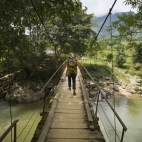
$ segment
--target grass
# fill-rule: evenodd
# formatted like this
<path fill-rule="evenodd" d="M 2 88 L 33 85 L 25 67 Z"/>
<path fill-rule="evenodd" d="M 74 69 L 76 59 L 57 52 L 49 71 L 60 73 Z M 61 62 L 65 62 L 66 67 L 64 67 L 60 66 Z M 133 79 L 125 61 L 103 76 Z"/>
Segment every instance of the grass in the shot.
<path fill-rule="evenodd" d="M 87 69 L 93 78 L 99 82 L 102 78 L 104 76 L 109 76 L 110 78 L 111 74 L 111 68 L 110 68 L 104 64 L 104 62 L 99 61 L 95 62 L 92 60 L 83 60 L 82 63 Z"/>
<path fill-rule="evenodd" d="M 95 59 L 88 59 L 80 61 L 82 62 L 82 63 L 87 69 L 91 75 L 93 77 L 97 79 L 97 81 L 100 81 L 104 75 L 105 76 L 111 77 L 113 75 L 115 81 L 121 80 L 125 81 L 126 84 L 129 84 L 130 83 L 128 75 L 129 77 L 129 75 L 133 76 L 135 75 L 142 76 L 142 72 L 140 71 L 135 70 L 134 65 L 132 61 L 132 57 L 130 55 L 128 58 L 127 56 L 126 62 L 123 66 L 122 68 L 116 67 L 115 64 L 112 70 L 112 65 L 110 62 L 109 64 L 106 62 L 104 57 L 102 58 L 104 59 L 100 58 L 93 60 Z M 113 74 L 112 72 L 113 70 Z"/>

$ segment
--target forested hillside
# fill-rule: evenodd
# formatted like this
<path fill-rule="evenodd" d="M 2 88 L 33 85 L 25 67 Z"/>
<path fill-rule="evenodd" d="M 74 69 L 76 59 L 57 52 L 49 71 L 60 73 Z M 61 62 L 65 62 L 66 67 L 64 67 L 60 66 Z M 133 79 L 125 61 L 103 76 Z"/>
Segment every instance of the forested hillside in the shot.
<path fill-rule="evenodd" d="M 100 29 L 102 25 L 105 20 L 107 15 L 105 15 L 101 17 L 96 17 L 96 19 L 93 19 L 92 22 L 95 23 L 96 21 L 97 18 L 97 22 L 98 26 L 96 27 L 92 27 L 93 30 L 98 32 Z M 111 22 L 110 24 L 110 16 L 106 21 L 102 30 L 100 33 L 99 39 L 100 38 L 103 36 L 105 37 L 109 37 L 110 36 L 108 32 L 106 30 L 109 25 L 110 27 Z M 111 14 L 111 21 L 113 22 L 117 20 L 117 15 L 122 13 L 113 13 L 115 14 Z"/>
<path fill-rule="evenodd" d="M 114 22 L 118 20 L 118 16 L 117 18 L 118 14 L 120 16 L 124 14 L 126 15 L 129 13 L 127 12 L 119 12 L 117 13 L 111 14 L 111 23 L 110 20 L 110 16 L 108 17 L 105 23 L 103 28 L 100 33 L 99 38 L 100 39 L 102 37 L 110 37 L 110 35 L 108 31 L 107 30 L 108 27 Z M 97 22 L 98 26 L 96 27 L 92 27 L 93 30 L 97 32 L 99 31 L 102 25 L 105 20 L 107 15 L 105 15 L 101 17 L 95 17 L 97 18 L 92 20 L 93 23 L 96 23 L 96 19 L 97 19 Z M 114 36 L 117 36 L 118 35 L 118 31 L 116 30 L 114 30 L 113 33 Z M 139 38 L 141 38 L 142 37 L 142 33 L 140 33 L 136 36 Z M 134 13 L 133 13 L 134 15 L 136 14 Z"/>

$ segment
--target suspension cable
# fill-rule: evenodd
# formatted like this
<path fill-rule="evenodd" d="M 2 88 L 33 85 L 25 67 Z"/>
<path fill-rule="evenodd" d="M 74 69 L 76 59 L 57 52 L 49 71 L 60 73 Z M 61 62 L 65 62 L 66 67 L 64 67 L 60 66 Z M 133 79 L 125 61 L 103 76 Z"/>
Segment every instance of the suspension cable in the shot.
<path fill-rule="evenodd" d="M 114 63 L 113 59 L 113 55 L 112 42 L 112 26 L 111 22 L 112 24 L 111 17 L 111 12 L 110 14 L 110 23 L 111 31 L 110 29 L 111 35 L 110 33 L 111 37 L 111 46 L 112 60 L 112 75 L 113 85 L 112 89 L 113 88 L 112 92 L 114 101 L 113 100 L 114 104 L 114 111 L 115 109 L 115 102 L 114 89 L 114 65 L 113 61 Z M 114 113 L 114 120 L 115 134 L 115 142 L 116 142 L 116 118 Z"/>
<path fill-rule="evenodd" d="M 107 117 L 107 114 L 105 112 L 100 102 L 100 106 L 109 123 L 109 122 L 114 131 L 116 131 L 114 126 L 114 128 L 112 124 L 108 117 Z M 119 140 L 120 140 L 120 139 L 117 133 L 116 134 Z M 99 113 L 100 117 L 101 117 L 101 114 Z M 102 118 L 101 120 L 103 124 Z M 105 131 L 106 131 L 106 128 Z M 98 111 L 99 112 L 99 111 Z M 103 125 L 104 125 L 104 124 Z M 104 127 L 105 128 L 105 127 Z M 106 132 L 107 133 L 107 132 Z M 109 136 L 108 137 L 109 137 Z"/>
<path fill-rule="evenodd" d="M 25 142 L 26 139 L 34 125 L 36 121 L 39 116 L 39 114 L 37 114 L 35 119 L 34 119 L 33 123 L 30 128 L 28 132 L 23 141 L 24 142 Z"/>
<path fill-rule="evenodd" d="M 20 134 L 15 138 L 18 139 L 25 129 L 29 123 L 36 112 L 38 110 L 35 110 L 32 114 L 25 126 L 21 131 Z M 41 100 L 36 107 L 40 107 L 39 106 L 42 102 Z"/>
<path fill-rule="evenodd" d="M 115 0 L 112 6 L 109 11 L 109 12 L 106 17 L 99 31 L 94 39 L 92 44 L 90 48 L 89 48 L 87 53 L 85 54 L 87 55 L 93 46 L 98 37 L 98 36 L 100 33 L 108 17 L 111 13 L 112 10 L 114 6 L 117 1 L 118 0 Z"/>
<path fill-rule="evenodd" d="M 30 0 L 33 7 L 39 19 L 45 30 L 52 44 L 54 44 L 50 36 L 49 35 L 49 34 L 45 26 L 43 21 L 40 16 L 32 0 Z"/>
<path fill-rule="evenodd" d="M 104 128 L 106 134 L 110 142 L 111 142 L 110 138 L 105 127 L 105 125 L 102 119 L 100 112 L 100 110 L 98 108 L 99 117 L 101 121 Z M 103 110 L 102 106 L 100 105 L 102 109 Z M 111 122 L 110 125 L 112 126 Z M 108 119 L 107 116 L 106 118 Z M 109 119 L 108 121 L 110 122 Z"/>
<path fill-rule="evenodd" d="M 8 87 L 8 95 L 10 95 L 10 115 L 11 125 L 12 123 L 12 108 L 11 95 L 9 92 L 10 92 L 10 80 L 11 82 L 10 75 L 10 66 L 9 68 L 10 62 L 10 57 L 9 59 L 10 55 L 9 56 L 10 51 L 9 46 L 8 47 L 8 74 L 9 72 L 8 79 L 9 84 Z M 12 130 L 11 132 L 11 142 L 12 142 Z"/>

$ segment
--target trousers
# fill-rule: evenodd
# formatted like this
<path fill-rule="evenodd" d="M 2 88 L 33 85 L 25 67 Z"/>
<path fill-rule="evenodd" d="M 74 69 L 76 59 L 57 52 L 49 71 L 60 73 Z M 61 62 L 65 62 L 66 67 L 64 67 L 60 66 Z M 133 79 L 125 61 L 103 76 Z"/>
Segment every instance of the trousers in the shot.
<path fill-rule="evenodd" d="M 71 87 L 72 84 L 72 89 L 76 89 L 76 74 L 68 74 L 68 87 Z"/>

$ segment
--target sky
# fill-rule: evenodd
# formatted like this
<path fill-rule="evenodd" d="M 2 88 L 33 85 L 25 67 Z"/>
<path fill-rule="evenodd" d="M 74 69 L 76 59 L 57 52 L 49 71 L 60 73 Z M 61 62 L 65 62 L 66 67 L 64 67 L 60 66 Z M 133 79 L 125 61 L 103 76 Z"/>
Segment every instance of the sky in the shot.
<path fill-rule="evenodd" d="M 87 12 L 88 14 L 93 13 L 96 17 L 100 17 L 108 14 L 109 10 L 112 6 L 115 0 L 80 0 L 82 3 L 82 5 L 87 7 L 88 8 Z M 136 9 L 132 9 L 130 5 L 127 5 L 125 6 L 124 0 L 117 0 L 113 8 L 112 13 L 113 14 L 117 12 L 127 12 L 131 10 L 132 11 L 136 13 Z"/>

